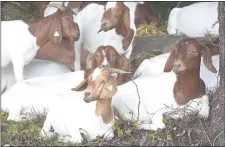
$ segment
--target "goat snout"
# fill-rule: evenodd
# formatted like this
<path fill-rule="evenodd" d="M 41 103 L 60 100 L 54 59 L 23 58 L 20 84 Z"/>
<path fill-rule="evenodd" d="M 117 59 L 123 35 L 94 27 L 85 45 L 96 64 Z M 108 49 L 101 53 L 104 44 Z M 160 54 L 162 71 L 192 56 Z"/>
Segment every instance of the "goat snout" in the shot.
<path fill-rule="evenodd" d="M 179 69 L 181 66 L 181 64 L 174 64 L 173 71 L 173 72 L 177 74 L 178 72 L 179 74 Z"/>
<path fill-rule="evenodd" d="M 111 29 L 108 22 L 106 20 L 102 20 L 101 25 L 101 30 L 105 32 Z"/>
<path fill-rule="evenodd" d="M 78 40 L 80 36 L 80 32 L 78 32 L 80 31 L 76 32 L 75 37 L 75 41 L 77 41 Z"/>
<path fill-rule="evenodd" d="M 84 99 L 83 100 L 87 103 L 91 102 L 91 99 L 88 97 L 92 94 L 89 92 L 85 92 L 84 95 Z"/>

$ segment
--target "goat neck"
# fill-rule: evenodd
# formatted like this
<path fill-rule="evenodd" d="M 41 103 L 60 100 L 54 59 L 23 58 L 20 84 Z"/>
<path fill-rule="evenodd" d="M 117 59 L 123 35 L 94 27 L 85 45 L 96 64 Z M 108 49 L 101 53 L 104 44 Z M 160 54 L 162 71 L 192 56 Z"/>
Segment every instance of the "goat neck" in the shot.
<path fill-rule="evenodd" d="M 113 113 L 111 104 L 112 100 L 112 98 L 104 100 L 97 100 L 96 103 L 96 114 L 97 116 L 101 115 L 102 119 L 105 124 L 107 124 L 111 122 L 112 122 L 113 118 Z"/>
<path fill-rule="evenodd" d="M 199 77 L 200 73 L 200 63 L 198 68 L 191 69 L 193 70 L 186 71 L 177 75 L 177 80 L 175 83 L 173 91 L 175 99 L 178 105 L 183 105 L 187 103 L 189 101 L 193 99 L 198 97 L 202 97 L 205 93 L 205 85 L 201 78 Z"/>

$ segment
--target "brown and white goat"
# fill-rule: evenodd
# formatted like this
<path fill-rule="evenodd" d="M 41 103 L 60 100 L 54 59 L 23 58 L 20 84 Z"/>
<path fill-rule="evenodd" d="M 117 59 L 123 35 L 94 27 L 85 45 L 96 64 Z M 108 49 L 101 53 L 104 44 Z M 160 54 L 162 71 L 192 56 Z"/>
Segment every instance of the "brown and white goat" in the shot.
<path fill-rule="evenodd" d="M 1 21 L 2 31 L 2 35 L 1 39 L 2 45 L 2 60 L 1 64 L 3 68 L 6 66 L 11 62 L 12 62 L 16 79 L 17 82 L 24 79 L 23 73 L 23 69 L 24 65 L 28 64 L 36 55 L 39 48 L 49 41 L 51 41 L 54 46 L 61 44 L 63 37 L 69 39 L 71 43 L 69 44 L 73 45 L 74 41 L 76 40 L 78 36 L 77 29 L 78 25 L 74 22 L 73 17 L 73 13 L 71 10 L 55 5 L 51 5 L 51 6 L 59 8 L 57 12 L 47 17 L 35 22 L 25 22 L 21 20 L 5 21 Z"/>
<path fill-rule="evenodd" d="M 198 113 L 199 117 L 207 118 L 209 114 L 209 99 L 206 94 L 204 81 L 200 77 L 200 66 L 201 56 L 203 56 L 203 61 L 207 69 L 214 73 L 216 70 L 211 61 L 210 49 L 200 46 L 196 40 L 192 38 L 188 38 L 183 40 L 179 42 L 176 48 L 172 50 L 170 55 L 166 62 L 164 69 L 164 73 L 152 75 L 150 76 L 140 77 L 133 80 L 117 87 L 117 91 L 112 100 L 112 104 L 125 118 L 130 119 L 134 119 L 140 116 L 138 121 L 140 129 L 152 130 L 163 129 L 165 125 L 162 120 L 163 120 L 163 114 L 166 114 L 174 118 L 182 118 L 183 114 Z M 85 91 L 84 97 L 92 97 L 96 92 L 96 88 L 100 86 L 101 82 L 92 83 L 86 79 L 77 87 L 83 89 L 87 87 Z M 94 77 L 100 76 L 98 77 L 105 76 L 100 73 Z M 138 86 L 138 94 L 137 92 L 136 85 Z M 137 84 L 132 83 L 134 82 Z"/>
<path fill-rule="evenodd" d="M 35 58 L 38 59 L 48 60 L 60 63 L 65 65 L 72 71 L 73 71 L 75 70 L 74 65 L 75 56 L 74 45 L 74 41 L 76 41 L 79 39 L 80 33 L 78 25 L 76 23 L 72 25 L 70 25 L 67 23 L 66 22 L 65 27 L 69 27 L 65 30 L 68 30 L 68 32 L 65 32 L 65 34 L 60 45 L 54 46 L 54 45 L 50 40 L 39 49 Z M 74 18 L 72 18 L 76 16 L 69 16 L 67 19 L 70 21 L 74 21 Z M 68 9 L 70 8 L 66 7 L 59 5 L 63 9 Z"/>
<path fill-rule="evenodd" d="M 91 58 L 91 68 L 86 70 L 85 72 L 85 76 L 83 77 L 86 77 L 91 73 L 93 72 L 95 68 L 100 67 L 116 68 L 119 69 L 126 71 L 129 71 L 129 59 L 121 55 L 117 52 L 115 48 L 109 45 L 107 46 L 102 46 L 98 47 L 98 48 L 94 54 Z M 129 75 L 123 75 L 119 74 L 117 77 L 117 83 L 122 83 L 126 82 L 130 80 Z"/>
<path fill-rule="evenodd" d="M 66 139 L 72 142 L 76 142 L 81 143 L 82 139 L 81 132 L 87 134 L 91 140 L 96 138 L 97 135 L 102 136 L 105 138 L 113 138 L 113 126 L 114 114 L 113 109 L 111 103 L 112 97 L 117 91 L 116 87 L 117 83 L 116 82 L 116 77 L 110 74 L 119 70 L 111 69 L 104 69 L 96 68 L 93 73 L 89 75 L 88 79 L 92 86 L 97 85 L 100 83 L 100 87 L 95 87 L 95 94 L 89 96 L 87 92 L 88 88 L 86 89 L 85 98 L 84 95 L 84 91 L 78 92 L 74 91 L 80 91 L 80 87 L 79 85 L 71 91 L 67 91 L 63 92 L 62 98 L 56 98 L 56 100 L 49 109 L 43 128 L 40 134 L 44 137 L 49 137 L 54 133 L 50 131 L 51 127 L 60 135 L 67 136 Z M 104 76 L 98 76 L 102 74 Z M 59 109 L 60 106 L 63 109 Z"/>
<path fill-rule="evenodd" d="M 77 14 L 76 19 L 81 31 L 81 35 L 79 39 L 75 44 L 76 51 L 75 66 L 76 70 L 80 70 L 80 63 L 81 59 L 80 55 L 81 53 L 81 49 L 84 48 L 89 52 L 93 54 L 99 46 L 103 45 L 104 46 L 110 45 L 114 47 L 120 55 L 123 55 L 129 59 L 133 48 L 132 43 L 136 32 L 136 28 L 134 22 L 135 12 L 136 6 L 138 2 L 106 2 L 108 3 L 104 6 L 96 4 L 91 4 L 87 5 L 84 9 Z"/>

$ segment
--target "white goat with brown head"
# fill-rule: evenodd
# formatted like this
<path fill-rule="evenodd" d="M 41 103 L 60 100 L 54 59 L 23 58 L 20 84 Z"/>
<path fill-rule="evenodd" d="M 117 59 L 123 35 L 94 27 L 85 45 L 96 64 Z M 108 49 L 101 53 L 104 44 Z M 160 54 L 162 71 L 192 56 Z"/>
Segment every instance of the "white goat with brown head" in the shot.
<path fill-rule="evenodd" d="M 62 94 L 61 98 L 57 99 L 50 109 L 48 113 L 42 130 L 40 135 L 49 137 L 54 133 L 50 132 L 51 126 L 57 134 L 69 137 L 65 138 L 73 142 L 81 142 L 82 138 L 80 132 L 80 131 L 85 130 L 90 137 L 90 139 L 95 139 L 97 135 L 105 137 L 103 138 L 109 138 L 113 137 L 113 125 L 114 115 L 111 103 L 112 97 L 117 91 L 116 86 L 117 85 L 116 78 L 112 73 L 118 72 L 127 73 L 124 71 L 116 69 L 112 69 L 96 68 L 91 75 L 87 76 L 89 77 L 83 81 L 69 92 Z M 63 107 L 63 109 L 59 109 L 59 107 Z M 83 89 L 85 87 L 85 94 Z M 88 87 L 86 89 L 85 85 Z M 88 86 L 86 84 L 89 83 Z"/>
<path fill-rule="evenodd" d="M 79 39 L 75 44 L 76 51 L 75 66 L 76 70 L 80 70 L 81 53 L 82 45 L 89 53 L 94 54 L 96 50 L 99 46 L 105 46 L 110 45 L 114 47 L 120 55 L 124 55 L 128 60 L 132 51 L 132 44 L 136 31 L 135 22 L 134 24 L 135 18 L 135 14 L 136 6 L 139 2 L 107 2 L 106 6 L 95 4 L 89 4 L 82 10 L 78 13 L 75 19 L 78 24 L 80 29 L 81 35 Z"/>
<path fill-rule="evenodd" d="M 17 82 L 24 79 L 23 73 L 23 69 L 24 65 L 28 64 L 35 56 L 39 48 L 50 40 L 55 46 L 61 44 L 62 38 L 64 37 L 70 40 L 71 47 L 73 47 L 74 42 L 77 37 L 77 33 L 76 31 L 78 26 L 73 20 L 73 12 L 70 10 L 60 6 L 51 5 L 60 8 L 57 12 L 47 17 L 35 22 L 25 22 L 21 20 L 5 21 L 1 21 L 2 30 L 2 34 L 1 41 L 2 42 L 1 51 L 2 56 L 1 63 L 1 67 L 5 67 L 11 62 L 12 62 L 16 79 Z"/>

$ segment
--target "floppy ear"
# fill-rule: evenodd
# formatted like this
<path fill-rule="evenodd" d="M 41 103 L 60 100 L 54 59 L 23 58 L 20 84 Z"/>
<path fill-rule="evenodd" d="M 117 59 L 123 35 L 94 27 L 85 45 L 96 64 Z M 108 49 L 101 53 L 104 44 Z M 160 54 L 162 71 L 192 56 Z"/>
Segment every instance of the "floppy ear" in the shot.
<path fill-rule="evenodd" d="M 51 41 L 53 45 L 57 45 L 61 44 L 62 40 L 62 34 L 61 21 L 60 17 L 55 17 L 52 21 L 52 23 L 49 31 L 49 35 L 50 41 Z"/>
<path fill-rule="evenodd" d="M 82 91 L 86 89 L 88 84 L 88 78 L 87 78 L 83 80 L 79 85 L 74 88 L 70 89 L 73 91 Z"/>
<path fill-rule="evenodd" d="M 170 54 L 165 64 L 164 68 L 164 72 L 170 72 L 173 68 L 173 64 L 175 57 L 175 53 L 174 49 L 173 49 Z"/>
<path fill-rule="evenodd" d="M 105 82 L 105 84 L 100 95 L 101 100 L 102 99 L 106 99 L 111 98 L 116 94 L 117 90 L 116 85 L 117 87 L 116 82 L 111 82 L 112 80 L 115 81 L 116 79 L 117 78 L 113 76 L 109 76 L 109 78 L 107 82 L 106 84 Z"/>
<path fill-rule="evenodd" d="M 124 13 L 123 18 L 124 23 L 127 30 L 130 28 L 130 11 L 128 7 L 124 5 L 125 9 Z"/>
<path fill-rule="evenodd" d="M 215 67 L 213 65 L 211 60 L 212 60 L 211 52 L 209 48 L 207 47 L 202 46 L 201 49 L 201 53 L 203 56 L 203 62 L 206 68 L 210 71 L 214 73 L 217 73 L 217 71 Z"/>

